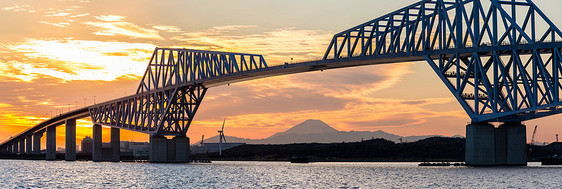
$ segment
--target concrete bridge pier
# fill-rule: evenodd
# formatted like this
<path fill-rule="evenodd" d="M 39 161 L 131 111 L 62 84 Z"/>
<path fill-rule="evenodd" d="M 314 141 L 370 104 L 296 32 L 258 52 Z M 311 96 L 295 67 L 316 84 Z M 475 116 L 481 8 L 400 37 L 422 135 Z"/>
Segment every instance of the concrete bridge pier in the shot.
<path fill-rule="evenodd" d="M 175 160 L 176 162 L 187 163 L 189 162 L 190 148 L 190 141 L 188 137 L 182 136 L 177 136 L 172 139 L 174 141 L 175 145 L 175 152 L 176 150 L 175 156 Z"/>
<path fill-rule="evenodd" d="M 151 136 L 150 138 L 149 161 L 153 163 L 166 162 L 167 160 L 167 141 L 166 137 L 162 136 Z"/>
<path fill-rule="evenodd" d="M 13 154 L 18 154 L 19 153 L 18 144 L 19 142 L 18 141 L 14 141 L 14 143 L 12 145 L 12 150 Z"/>
<path fill-rule="evenodd" d="M 112 152 L 111 161 L 114 162 L 120 162 L 120 129 L 118 128 L 113 128 L 112 126 L 111 131 L 111 139 L 110 143 L 111 143 Z"/>
<path fill-rule="evenodd" d="M 75 161 L 76 159 L 76 119 L 68 119 L 70 120 L 66 120 L 65 129 L 65 160 L 68 161 Z"/>
<path fill-rule="evenodd" d="M 49 126 L 51 127 L 47 127 L 46 146 L 46 160 L 50 161 L 55 160 L 56 160 L 56 126 Z"/>
<path fill-rule="evenodd" d="M 6 145 L 2 147 L 2 149 L 4 153 L 8 153 L 9 154 L 13 152 L 11 152 L 12 150 L 12 145 L 8 143 L 7 145 L 6 143 Z"/>
<path fill-rule="evenodd" d="M 515 166 L 527 166 L 527 156 L 526 133 L 526 126 L 518 122 L 508 122 L 500 125 L 498 129 L 505 129 L 505 146 L 501 147 L 505 147 L 506 165 Z"/>
<path fill-rule="evenodd" d="M 100 125 L 94 124 L 93 127 L 93 138 L 92 157 L 92 161 L 97 162 L 102 161 L 102 126 Z"/>
<path fill-rule="evenodd" d="M 492 124 L 484 122 L 472 123 L 466 126 L 466 143 L 465 164 L 472 166 L 497 166 L 501 165 L 518 166 L 527 165 L 526 158 L 527 153 L 526 146 L 526 137 L 525 126 L 518 122 L 514 123 L 505 123 L 496 128 Z"/>
<path fill-rule="evenodd" d="M 149 161 L 153 163 L 165 163 L 170 162 L 189 163 L 189 138 L 182 136 L 177 136 L 171 139 L 167 139 L 166 137 L 162 136 L 150 136 L 150 144 Z"/>
<path fill-rule="evenodd" d="M 31 154 L 32 152 L 32 135 L 28 135 L 26 138 L 26 154 Z"/>
<path fill-rule="evenodd" d="M 26 139 L 24 136 L 23 138 L 19 140 L 19 150 L 20 154 L 25 154 L 25 139 Z"/>
<path fill-rule="evenodd" d="M 40 154 L 41 146 L 41 139 L 43 135 L 43 132 L 38 132 L 33 134 L 33 149 L 32 153 L 35 154 Z"/>

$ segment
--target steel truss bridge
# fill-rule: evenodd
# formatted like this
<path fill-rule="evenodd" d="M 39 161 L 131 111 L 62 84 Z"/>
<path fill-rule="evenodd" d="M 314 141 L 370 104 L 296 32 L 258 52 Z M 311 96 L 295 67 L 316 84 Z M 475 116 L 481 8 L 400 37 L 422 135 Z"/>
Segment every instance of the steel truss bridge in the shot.
<path fill-rule="evenodd" d="M 182 49 L 156 48 L 138 88 L 136 94 L 97 104 L 49 119 L 11 138 L 0 145 L 4 146 L 39 132 L 44 132 L 47 128 L 63 124 L 65 120 L 90 117 L 94 124 L 146 133 L 152 136 L 185 136 L 208 88 L 225 84 L 272 76 L 357 66 L 418 61 L 426 61 L 448 88 L 474 122 L 518 122 L 562 113 L 560 98 L 562 73 L 562 33 L 542 11 L 530 0 L 424 0 L 336 34 L 331 41 L 322 60 L 274 66 L 269 66 L 262 55 Z"/>

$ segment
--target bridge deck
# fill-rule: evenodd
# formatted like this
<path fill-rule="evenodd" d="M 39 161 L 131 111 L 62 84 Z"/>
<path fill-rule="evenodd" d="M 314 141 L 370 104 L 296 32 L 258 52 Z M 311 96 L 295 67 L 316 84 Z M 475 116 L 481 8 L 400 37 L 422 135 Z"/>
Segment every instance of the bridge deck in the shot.
<path fill-rule="evenodd" d="M 499 51 L 524 50 L 529 48 L 550 49 L 557 47 L 562 46 L 562 42 L 535 44 L 515 45 L 508 45 L 496 47 L 472 48 L 437 50 L 409 53 L 399 53 L 386 55 L 364 56 L 341 59 L 335 59 L 311 61 L 276 66 L 225 75 L 199 80 L 195 82 L 201 84 L 208 88 L 233 83 L 262 78 L 284 75 L 324 70 L 340 68 L 361 66 L 381 64 L 424 61 L 424 55 L 433 55 L 446 54 L 448 51 L 463 52 L 469 55 L 476 51 L 484 55 L 488 55 L 492 50 Z M 24 131 L 1 143 L 0 146 L 10 142 L 13 139 L 36 132 L 42 132 L 46 127 L 62 125 L 68 119 L 78 119 L 90 116 L 88 110 L 96 105 L 91 106 L 68 112 L 44 121 L 35 126 Z M 98 104 L 109 104 L 125 100 L 137 96 L 144 95 L 141 93 L 103 102 Z M 527 51 L 523 51 L 519 54 L 530 54 L 533 52 Z M 166 90 L 166 88 L 158 89 L 159 90 Z M 187 86 L 192 84 L 183 84 Z"/>

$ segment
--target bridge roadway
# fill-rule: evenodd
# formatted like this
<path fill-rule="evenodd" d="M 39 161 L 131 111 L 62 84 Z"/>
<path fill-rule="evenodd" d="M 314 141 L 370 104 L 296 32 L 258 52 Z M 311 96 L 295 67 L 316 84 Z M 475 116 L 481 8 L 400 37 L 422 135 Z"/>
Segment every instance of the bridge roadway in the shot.
<path fill-rule="evenodd" d="M 192 85 L 201 85 L 207 88 L 233 83 L 262 78 L 284 75 L 325 70 L 341 68 L 361 66 L 381 64 L 397 63 L 421 61 L 426 61 L 425 56 L 435 56 L 443 54 L 447 54 L 458 53 L 465 56 L 469 56 L 476 51 L 486 57 L 493 51 L 506 51 L 532 49 L 550 49 L 562 46 L 562 42 L 555 42 L 557 43 L 532 44 L 508 45 L 492 47 L 481 47 L 477 48 L 467 47 L 460 49 L 451 49 L 410 52 L 369 56 L 363 56 L 322 60 L 317 60 L 290 64 L 286 63 L 282 65 L 268 67 L 212 77 L 198 80 L 193 83 L 181 83 L 185 86 Z M 90 109 L 98 106 L 101 104 L 110 104 L 122 101 L 144 95 L 150 92 L 144 92 L 115 99 L 100 103 L 61 114 L 46 120 L 0 143 L 0 147 L 5 150 L 9 146 L 15 148 L 19 147 L 11 146 L 27 136 L 39 133 L 42 135 L 49 127 L 64 125 L 67 120 L 75 120 L 90 117 Z M 21 142 L 19 148 L 15 151 L 24 151 L 23 142 Z M 522 51 L 518 54 L 532 54 L 532 51 Z M 166 88 L 158 89 L 159 90 L 166 90 Z M 14 150 L 7 150 L 13 152 Z"/>
<path fill-rule="evenodd" d="M 410 62 L 419 61 L 425 61 L 424 56 L 429 55 L 451 54 L 460 51 L 468 56 L 474 52 L 484 55 L 488 55 L 493 51 L 510 51 L 514 49 L 518 50 L 533 49 L 550 49 L 562 46 L 562 42 L 555 43 L 535 44 L 526 44 L 514 46 L 512 45 L 506 45 L 498 47 L 486 47 L 474 48 L 470 47 L 459 49 L 448 49 L 442 50 L 422 51 L 410 53 L 400 53 L 383 55 L 352 57 L 343 59 L 338 59 L 318 60 L 274 66 L 260 69 L 246 71 L 198 80 L 194 83 L 200 84 L 208 88 L 214 87 L 227 84 L 262 78 L 284 75 L 325 70 L 341 68 L 361 66 L 381 64 Z M 13 139 L 39 132 L 44 132 L 47 127 L 63 125 L 67 119 L 82 119 L 90 116 L 89 109 L 97 105 L 90 106 L 64 113 L 44 121 L 0 143 L 0 147 L 8 143 Z M 135 96 L 140 96 L 145 94 L 141 93 L 99 103 L 100 104 L 109 104 L 131 98 Z M 528 54 L 532 54 L 532 50 L 525 52 L 521 52 L 520 55 Z M 181 85 L 192 85 L 194 84 L 185 83 Z"/>
<path fill-rule="evenodd" d="M 199 80 L 195 82 L 209 88 L 227 84 L 268 77 L 291 74 L 324 70 L 348 67 L 368 65 L 379 64 L 403 62 L 414 61 L 421 61 L 425 59 L 421 56 L 413 56 L 409 53 L 404 53 L 397 56 L 383 56 L 375 58 L 357 57 L 345 59 L 320 60 L 297 63 L 274 66 L 257 70 L 253 70 Z M 48 127 L 64 125 L 67 119 L 80 119 L 89 117 L 90 115 L 89 109 L 97 106 L 95 105 L 90 106 L 67 112 L 61 114 L 48 119 L 26 130 L 19 133 L 0 143 L 0 146 L 4 146 L 23 136 L 25 136 L 40 132 L 45 132 Z M 137 96 L 142 96 L 144 93 L 131 95 L 99 103 L 97 104 L 108 104 L 125 100 Z M 182 84 L 185 85 L 193 85 L 191 84 Z"/>

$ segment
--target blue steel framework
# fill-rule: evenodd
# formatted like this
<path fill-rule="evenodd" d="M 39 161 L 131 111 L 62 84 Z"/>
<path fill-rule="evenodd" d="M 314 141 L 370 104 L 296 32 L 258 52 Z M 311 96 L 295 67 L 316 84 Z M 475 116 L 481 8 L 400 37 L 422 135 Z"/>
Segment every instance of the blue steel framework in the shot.
<path fill-rule="evenodd" d="M 157 48 L 154 52 L 136 94 L 132 96 L 92 106 L 89 110 L 93 123 L 142 132 L 153 135 L 168 135 L 185 136 L 191 122 L 208 88 L 201 83 L 207 79 L 238 73 L 238 74 L 268 67 L 262 55 L 180 49 Z"/>
<path fill-rule="evenodd" d="M 339 33 L 334 36 L 323 59 L 354 59 L 360 57 L 391 57 L 420 56 L 425 59 L 453 94 L 474 122 L 491 121 L 512 122 L 523 121 L 562 112 L 558 107 L 562 104 L 560 100 L 562 63 L 562 56 L 560 52 L 562 33 L 531 0 L 491 0 L 483 3 L 479 0 L 424 0 L 407 7 Z"/>

